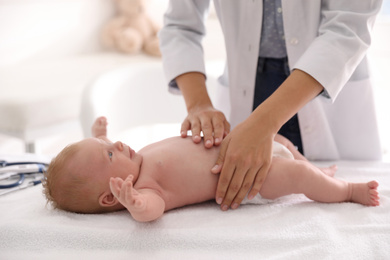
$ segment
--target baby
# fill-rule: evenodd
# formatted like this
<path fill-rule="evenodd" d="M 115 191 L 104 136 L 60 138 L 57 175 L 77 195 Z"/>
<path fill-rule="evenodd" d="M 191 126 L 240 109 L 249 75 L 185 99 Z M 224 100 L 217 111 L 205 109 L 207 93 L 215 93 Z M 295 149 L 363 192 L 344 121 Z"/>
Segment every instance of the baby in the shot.
<path fill-rule="evenodd" d="M 44 184 L 45 194 L 49 202 L 56 208 L 79 213 L 101 213 L 127 209 L 135 220 L 143 222 L 155 220 L 168 210 L 214 199 L 219 175 L 212 174 L 211 169 L 214 165 L 218 155 L 219 147 L 207 149 L 202 145 L 196 144 L 189 138 L 175 137 L 163 140 L 149 145 L 136 152 L 121 142 L 111 143 L 106 136 L 106 121 L 105 117 L 99 117 L 95 122 L 92 128 L 93 138 L 88 138 L 68 146 L 53 160 L 48 168 Z M 301 193 L 310 199 L 320 202 L 328 203 L 341 202 L 354 202 L 369 206 L 379 206 L 379 198 L 377 190 L 378 184 L 375 180 L 367 183 L 351 183 L 333 178 L 336 170 L 336 166 L 320 169 L 310 163 L 293 147 L 291 142 L 280 136 L 276 136 L 274 144 L 274 154 L 271 167 L 258 196 L 267 199 L 275 199 L 282 196 Z"/>

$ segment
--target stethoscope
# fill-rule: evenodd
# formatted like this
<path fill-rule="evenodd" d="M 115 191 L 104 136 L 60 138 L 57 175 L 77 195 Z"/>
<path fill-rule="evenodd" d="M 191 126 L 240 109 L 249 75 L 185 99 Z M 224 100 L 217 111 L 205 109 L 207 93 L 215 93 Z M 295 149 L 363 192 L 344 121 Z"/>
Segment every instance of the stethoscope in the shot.
<path fill-rule="evenodd" d="M 0 195 L 2 195 L 18 190 L 37 185 L 41 183 L 43 178 L 43 174 L 49 164 L 45 163 L 32 161 L 14 162 L 9 162 L 2 160 L 0 163 L 0 182 L 7 180 L 7 184 L 0 184 L 0 189 L 9 189 L 1 193 Z M 27 185 L 21 186 L 26 180 L 26 175 L 38 174 L 41 173 L 42 177 L 36 180 L 33 180 L 27 183 Z M 16 180 L 12 182 L 11 180 L 15 178 L 16 176 Z"/>

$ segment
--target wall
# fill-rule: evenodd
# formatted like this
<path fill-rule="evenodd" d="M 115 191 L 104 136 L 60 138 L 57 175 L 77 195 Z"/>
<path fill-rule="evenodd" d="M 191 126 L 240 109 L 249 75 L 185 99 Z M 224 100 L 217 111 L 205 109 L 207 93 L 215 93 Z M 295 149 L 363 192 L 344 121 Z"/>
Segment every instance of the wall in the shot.
<path fill-rule="evenodd" d="M 94 52 L 100 50 L 100 43 L 96 41 L 101 27 L 105 20 L 113 15 L 114 11 L 111 1 L 106 0 L 0 0 L 0 58 L 0 66 L 4 66 L 17 63 L 24 60 L 46 59 L 61 58 L 71 55 Z"/>

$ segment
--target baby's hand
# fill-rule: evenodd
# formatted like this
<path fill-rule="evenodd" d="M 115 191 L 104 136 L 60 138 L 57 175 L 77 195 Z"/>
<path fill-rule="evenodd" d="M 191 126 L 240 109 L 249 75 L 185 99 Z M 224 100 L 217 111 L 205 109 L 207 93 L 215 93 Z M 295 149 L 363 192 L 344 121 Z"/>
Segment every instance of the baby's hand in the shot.
<path fill-rule="evenodd" d="M 113 178 L 110 179 L 110 187 L 111 191 L 113 194 L 119 201 L 122 205 L 126 207 L 129 211 L 142 209 L 145 204 L 141 194 L 136 191 L 133 187 L 133 183 L 132 182 L 134 177 L 133 175 L 129 175 L 124 181 L 120 178 L 119 177 Z"/>
<path fill-rule="evenodd" d="M 107 120 L 104 116 L 97 118 L 91 128 L 92 136 L 95 137 L 103 136 L 107 136 Z"/>

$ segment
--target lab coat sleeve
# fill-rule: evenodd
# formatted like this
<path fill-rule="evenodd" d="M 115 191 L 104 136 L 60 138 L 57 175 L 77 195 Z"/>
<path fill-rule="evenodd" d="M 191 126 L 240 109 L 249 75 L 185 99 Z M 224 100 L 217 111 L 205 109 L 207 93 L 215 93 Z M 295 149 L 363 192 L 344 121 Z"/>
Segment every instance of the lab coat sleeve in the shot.
<path fill-rule="evenodd" d="M 160 46 L 165 75 L 169 83 L 170 91 L 175 91 L 175 78 L 180 75 L 187 72 L 199 72 L 205 74 L 205 68 L 203 54 L 202 40 L 206 32 L 204 21 L 209 7 L 209 0 L 171 0 L 164 16 L 164 25 L 159 34 Z"/>
<path fill-rule="evenodd" d="M 364 57 L 371 43 L 371 32 L 376 16 L 380 9 L 383 0 L 346 1 L 334 0 L 321 1 L 321 19 L 318 32 L 318 36 L 311 42 L 295 64 L 293 68 L 302 70 L 314 77 L 324 88 L 329 96 L 334 101 L 343 87 L 350 78 Z"/>

